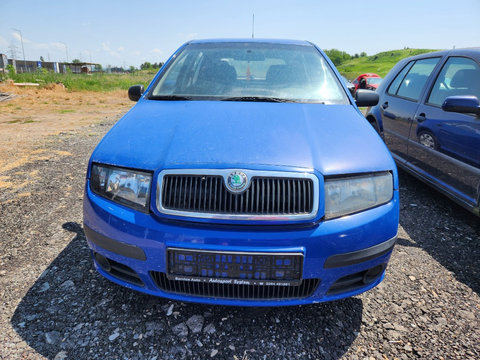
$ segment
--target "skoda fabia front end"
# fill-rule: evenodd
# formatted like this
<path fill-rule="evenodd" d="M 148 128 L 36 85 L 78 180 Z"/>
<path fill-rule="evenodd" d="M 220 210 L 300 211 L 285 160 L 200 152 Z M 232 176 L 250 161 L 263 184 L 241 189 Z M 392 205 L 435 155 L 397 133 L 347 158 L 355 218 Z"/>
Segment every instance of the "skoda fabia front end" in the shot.
<path fill-rule="evenodd" d="M 397 170 L 383 142 L 358 110 L 357 105 L 371 105 L 379 99 L 370 93 L 359 91 L 355 103 L 332 64 L 319 48 L 308 42 L 269 40 L 203 40 L 186 43 L 170 58 L 145 91 L 139 86 L 130 87 L 129 96 L 138 102 L 107 134 L 92 154 L 88 167 L 84 201 L 84 229 L 96 269 L 109 280 L 137 291 L 172 299 L 218 304 L 264 306 L 304 304 L 338 299 L 361 293 L 377 285 L 382 279 L 396 239 L 399 210 Z"/>

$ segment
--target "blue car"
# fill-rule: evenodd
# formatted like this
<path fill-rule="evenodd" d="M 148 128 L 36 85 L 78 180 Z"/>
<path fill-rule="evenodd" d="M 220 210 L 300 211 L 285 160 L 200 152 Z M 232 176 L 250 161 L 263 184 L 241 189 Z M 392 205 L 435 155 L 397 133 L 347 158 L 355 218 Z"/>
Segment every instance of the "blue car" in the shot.
<path fill-rule="evenodd" d="M 194 40 L 179 48 L 160 70 L 146 90 L 139 84 L 128 89 L 130 98 L 138 102 L 106 135 L 94 151 L 89 162 L 84 197 L 84 229 L 96 269 L 106 278 L 125 287 L 149 294 L 182 301 L 248 306 L 271 306 L 305 304 L 340 299 L 369 290 L 381 282 L 396 240 L 399 217 L 398 179 L 395 163 L 384 143 L 356 106 L 370 106 L 378 103 L 378 94 L 366 90 L 358 92 L 354 101 L 331 62 L 319 48 L 307 41 L 250 40 Z"/>
<path fill-rule="evenodd" d="M 399 166 L 451 198 L 480 217 L 480 48 L 470 48 L 429 53 L 401 60 L 389 73 L 377 90 L 380 97 L 379 104 L 368 110 L 367 118 L 374 127 L 380 131 Z"/>

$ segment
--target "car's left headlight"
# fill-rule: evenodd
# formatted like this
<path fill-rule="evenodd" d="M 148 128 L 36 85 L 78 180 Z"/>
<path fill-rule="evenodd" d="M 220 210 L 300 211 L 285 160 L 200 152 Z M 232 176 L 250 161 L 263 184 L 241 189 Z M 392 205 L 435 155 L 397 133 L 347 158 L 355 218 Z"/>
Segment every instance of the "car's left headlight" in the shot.
<path fill-rule="evenodd" d="M 90 184 L 92 191 L 97 194 L 119 203 L 145 212 L 148 211 L 152 174 L 145 172 L 97 164 L 93 164 L 91 169 Z"/>
<path fill-rule="evenodd" d="M 372 174 L 348 177 L 325 179 L 325 218 L 328 219 L 342 216 L 375 207 L 388 202 L 393 198 L 393 175 L 389 172 L 381 172 Z"/>

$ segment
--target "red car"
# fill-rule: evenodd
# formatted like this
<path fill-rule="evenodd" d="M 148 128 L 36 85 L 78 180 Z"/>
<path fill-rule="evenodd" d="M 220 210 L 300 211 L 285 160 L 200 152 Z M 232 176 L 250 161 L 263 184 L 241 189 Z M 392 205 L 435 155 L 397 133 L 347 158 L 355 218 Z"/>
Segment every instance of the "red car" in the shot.
<path fill-rule="evenodd" d="M 376 90 L 379 84 L 381 83 L 382 79 L 380 76 L 374 73 L 366 73 L 358 76 L 352 83 L 353 83 L 355 87 L 354 92 L 355 92 L 359 89 L 361 89 Z"/>

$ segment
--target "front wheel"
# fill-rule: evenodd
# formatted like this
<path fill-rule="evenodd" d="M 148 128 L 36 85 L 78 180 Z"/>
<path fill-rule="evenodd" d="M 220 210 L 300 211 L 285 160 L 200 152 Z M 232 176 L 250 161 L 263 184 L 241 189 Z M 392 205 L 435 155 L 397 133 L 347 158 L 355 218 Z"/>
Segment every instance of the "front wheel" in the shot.
<path fill-rule="evenodd" d="M 438 142 L 433 134 L 427 131 L 421 131 L 418 135 L 418 137 L 419 143 L 429 148 L 436 150 L 440 149 L 439 148 Z"/>
<path fill-rule="evenodd" d="M 369 117 L 367 119 L 369 122 L 371 126 L 372 126 L 382 139 L 384 139 L 383 134 L 383 133 L 380 129 L 377 122 L 374 118 Z"/>

